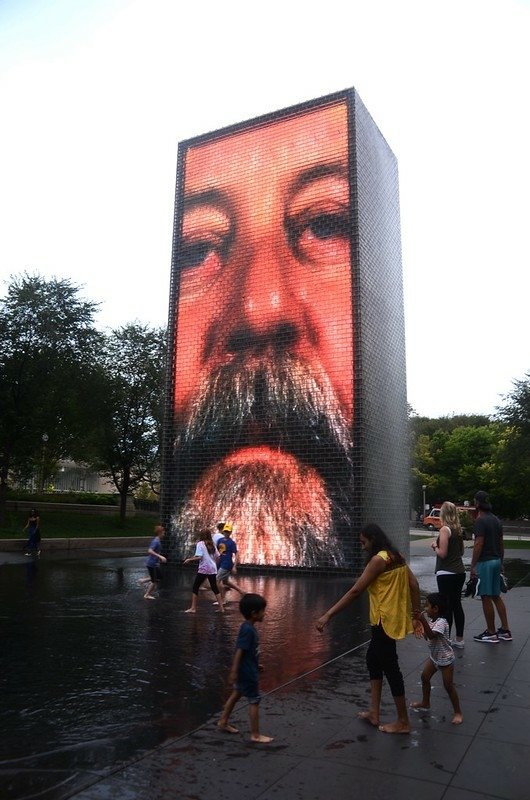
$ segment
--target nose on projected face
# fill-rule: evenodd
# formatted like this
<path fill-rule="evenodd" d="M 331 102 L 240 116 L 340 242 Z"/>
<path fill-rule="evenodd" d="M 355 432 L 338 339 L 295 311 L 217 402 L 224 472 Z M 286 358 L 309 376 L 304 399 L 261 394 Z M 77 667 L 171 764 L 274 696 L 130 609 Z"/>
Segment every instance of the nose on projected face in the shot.
<path fill-rule="evenodd" d="M 175 406 L 179 425 L 189 445 L 188 502 L 183 514 L 195 526 L 199 515 L 208 521 L 225 517 L 237 521 L 238 538 L 248 560 L 257 563 L 294 563 L 292 559 L 316 558 L 320 548 L 333 545 L 334 500 L 326 479 L 327 445 L 320 445 L 314 416 L 328 418 L 329 440 L 338 439 L 344 471 L 349 476 L 348 451 L 353 409 L 353 345 L 347 116 L 346 105 L 341 102 L 189 147 L 184 159 L 184 199 L 179 257 L 179 282 L 175 370 Z M 286 382 L 281 373 L 289 357 L 300 374 L 294 382 Z M 304 395 L 317 396 L 318 415 L 302 401 Z M 192 439 L 203 442 L 192 465 Z M 236 366 L 229 376 L 224 367 Z"/>

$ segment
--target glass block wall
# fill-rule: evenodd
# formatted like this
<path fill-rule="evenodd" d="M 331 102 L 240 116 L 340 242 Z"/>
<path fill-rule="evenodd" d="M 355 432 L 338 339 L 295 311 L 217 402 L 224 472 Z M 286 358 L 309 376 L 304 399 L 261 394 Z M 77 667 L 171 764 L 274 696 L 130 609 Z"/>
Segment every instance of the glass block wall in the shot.
<path fill-rule="evenodd" d="M 359 566 L 358 534 L 362 522 L 378 521 L 405 551 L 408 542 L 406 401 L 397 168 L 395 158 L 353 89 L 180 143 L 178 158 L 169 321 L 171 362 L 168 375 L 162 508 L 170 533 L 170 547 L 178 559 L 193 554 L 196 537 L 221 521 L 231 523 L 242 563 L 262 569 L 340 571 Z"/>

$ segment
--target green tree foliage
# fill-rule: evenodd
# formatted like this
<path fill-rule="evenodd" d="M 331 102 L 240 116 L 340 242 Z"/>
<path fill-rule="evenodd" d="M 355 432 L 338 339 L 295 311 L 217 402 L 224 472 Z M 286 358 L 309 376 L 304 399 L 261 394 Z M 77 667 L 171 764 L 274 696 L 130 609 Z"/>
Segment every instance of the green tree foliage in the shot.
<path fill-rule="evenodd" d="M 0 302 L 0 525 L 4 519 L 7 489 L 10 475 L 25 477 L 41 472 L 44 484 L 46 470 L 59 458 L 81 452 L 90 420 L 91 399 L 94 395 L 95 358 L 101 338 L 92 321 L 98 305 L 80 298 L 80 289 L 68 280 L 46 279 L 38 275 L 24 274 L 10 279 L 6 295 Z M 48 438 L 43 442 L 44 433 Z"/>
<path fill-rule="evenodd" d="M 496 468 L 497 491 L 503 505 L 511 516 L 530 516 L 530 371 L 523 379 L 514 381 L 512 391 L 504 398 L 504 405 L 498 409 L 498 418 L 505 426 L 504 434 L 499 443 L 499 450 Z"/>
<path fill-rule="evenodd" d="M 144 482 L 153 483 L 153 479 L 158 477 L 160 466 L 160 449 L 166 350 L 164 329 L 151 329 L 136 322 L 113 331 L 107 337 L 99 356 L 99 360 L 105 388 L 98 414 L 99 423 L 92 466 L 111 478 L 120 496 L 120 517 L 125 520 L 127 496 Z"/>
<path fill-rule="evenodd" d="M 429 504 L 440 503 L 447 499 L 459 503 L 472 499 L 477 488 L 484 488 L 484 480 L 491 470 L 491 464 L 496 447 L 499 425 L 491 422 L 488 417 L 475 415 L 469 416 L 461 415 L 457 417 L 446 417 L 438 419 L 431 419 L 423 417 L 414 417 L 410 418 L 411 434 L 412 481 L 411 498 L 414 507 L 419 508 L 422 502 L 422 484 L 427 487 L 426 494 Z"/>
<path fill-rule="evenodd" d="M 422 501 L 422 484 L 427 487 L 426 493 L 429 504 L 451 500 L 458 503 L 471 499 L 478 488 L 488 491 L 498 514 L 506 518 L 530 517 L 530 372 L 523 379 L 514 381 L 513 390 L 504 399 L 504 403 L 493 420 L 487 417 L 475 415 L 430 419 L 410 413 L 411 469 L 411 507 L 420 509 Z"/>

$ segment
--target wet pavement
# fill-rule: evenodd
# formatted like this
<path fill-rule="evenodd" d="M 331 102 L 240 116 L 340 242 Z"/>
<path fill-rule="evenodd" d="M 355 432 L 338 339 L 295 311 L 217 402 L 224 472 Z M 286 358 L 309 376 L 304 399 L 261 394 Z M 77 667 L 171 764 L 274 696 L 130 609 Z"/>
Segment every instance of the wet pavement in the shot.
<path fill-rule="evenodd" d="M 457 656 L 455 678 L 466 720 L 459 728 L 450 724 L 451 705 L 435 676 L 431 713 L 413 713 L 411 736 L 387 736 L 356 719 L 357 711 L 367 707 L 369 696 L 364 658 L 369 635 L 365 601 L 335 619 L 323 637 L 314 630 L 314 620 L 347 586 L 345 579 L 241 576 L 241 585 L 266 595 L 270 602 L 262 629 L 262 730 L 276 738 L 269 747 L 248 743 L 248 714 L 242 701 L 233 715 L 242 735 L 232 736 L 219 732 L 215 724 L 225 694 L 224 683 L 240 618 L 235 602 L 225 616 L 215 613 L 209 592 L 202 592 L 197 617 L 181 614 L 188 604 L 193 572 L 167 571 L 159 601 L 144 602 L 136 580 L 143 575 L 143 555 L 121 552 L 28 561 L 17 555 L 0 554 L 0 617 L 3 645 L 0 661 L 1 712 L 0 791 L 1 800 L 62 800 L 71 796 L 81 800 L 193 798 L 347 798 L 355 787 L 362 798 L 409 797 L 412 791 L 427 799 L 529 798 L 530 794 L 530 551 L 508 551 L 507 570 L 515 586 L 506 597 L 514 642 L 491 645 L 474 643 L 471 636 L 485 628 L 479 601 L 465 600 L 467 645 Z M 416 698 L 427 645 L 410 637 L 398 646 L 409 699 Z M 428 539 L 411 543 L 412 565 L 425 592 L 436 588 Z M 393 703 L 385 686 L 383 712 L 385 720 L 393 717 Z"/>

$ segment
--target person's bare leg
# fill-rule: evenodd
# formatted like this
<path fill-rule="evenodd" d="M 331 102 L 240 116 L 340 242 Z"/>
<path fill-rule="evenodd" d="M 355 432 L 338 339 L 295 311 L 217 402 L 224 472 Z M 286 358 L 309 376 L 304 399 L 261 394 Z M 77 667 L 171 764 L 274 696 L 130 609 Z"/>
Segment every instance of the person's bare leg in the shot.
<path fill-rule="evenodd" d="M 425 664 L 421 675 L 422 687 L 422 701 L 414 701 L 410 703 L 410 708 L 421 709 L 430 709 L 431 679 L 437 669 L 433 662 L 429 659 Z"/>
<path fill-rule="evenodd" d="M 463 717 L 459 702 L 459 698 L 454 685 L 453 678 L 454 672 L 453 665 L 448 665 L 448 666 L 440 668 L 442 673 L 443 684 L 449 696 L 453 706 L 454 714 L 452 720 L 452 724 L 461 724 L 463 721 Z"/>
<path fill-rule="evenodd" d="M 192 600 L 190 608 L 186 609 L 184 613 L 196 613 L 197 607 L 197 595 L 193 593 L 192 594 Z"/>
<path fill-rule="evenodd" d="M 370 710 L 368 711 L 359 712 L 358 717 L 377 727 L 379 725 L 381 697 L 382 693 L 382 680 L 371 680 L 370 683 L 371 695 Z"/>
<path fill-rule="evenodd" d="M 233 734 L 239 733 L 239 730 L 235 727 L 229 724 L 228 720 L 237 702 L 241 696 L 240 692 L 234 689 L 232 693 L 224 705 L 221 717 L 218 723 L 218 727 L 224 731 Z"/>
<path fill-rule="evenodd" d="M 218 595 L 215 595 L 216 600 L 219 606 L 219 611 L 224 614 L 224 603 L 221 594 L 216 594 Z"/>
<path fill-rule="evenodd" d="M 505 630 L 509 630 L 506 607 L 502 597 L 493 597 L 493 602 L 499 616 L 501 624 L 500 627 Z"/>
<path fill-rule="evenodd" d="M 481 598 L 483 611 L 485 619 L 488 632 L 492 635 L 496 633 L 495 620 L 495 614 L 493 602 L 491 597 L 487 596 L 482 596 Z"/>
<path fill-rule="evenodd" d="M 396 722 L 383 725 L 379 725 L 379 731 L 392 734 L 408 734 L 411 730 L 407 709 L 405 695 L 393 698 L 395 703 L 397 714 L 397 718 Z"/>
<path fill-rule="evenodd" d="M 232 579 L 234 578 L 230 578 L 227 582 L 229 586 L 233 589 L 234 589 L 242 596 L 246 593 L 245 591 L 241 589 L 239 585 Z"/>
<path fill-rule="evenodd" d="M 219 604 L 219 611 L 224 614 L 224 606 L 223 597 L 220 593 L 220 586 L 215 577 L 209 576 L 209 584 L 211 589 L 214 594 L 216 603 L 213 604 Z"/>
<path fill-rule="evenodd" d="M 154 600 L 155 598 L 152 594 L 152 592 L 156 586 L 156 583 L 149 581 L 146 588 L 144 595 L 144 599 L 149 599 Z"/>
<path fill-rule="evenodd" d="M 269 743 L 273 741 L 273 738 L 259 733 L 259 704 L 255 703 L 249 704 L 249 711 L 251 735 L 251 741 L 262 743 Z"/>
<path fill-rule="evenodd" d="M 227 586 L 226 582 L 219 580 L 216 581 L 218 592 L 221 596 L 224 605 L 226 602 L 226 598 Z M 213 604 L 215 605 L 219 605 L 219 602 L 217 598 Z M 214 587 L 209 587 L 212 588 L 212 592 Z M 214 595 L 217 597 L 214 591 Z"/>

